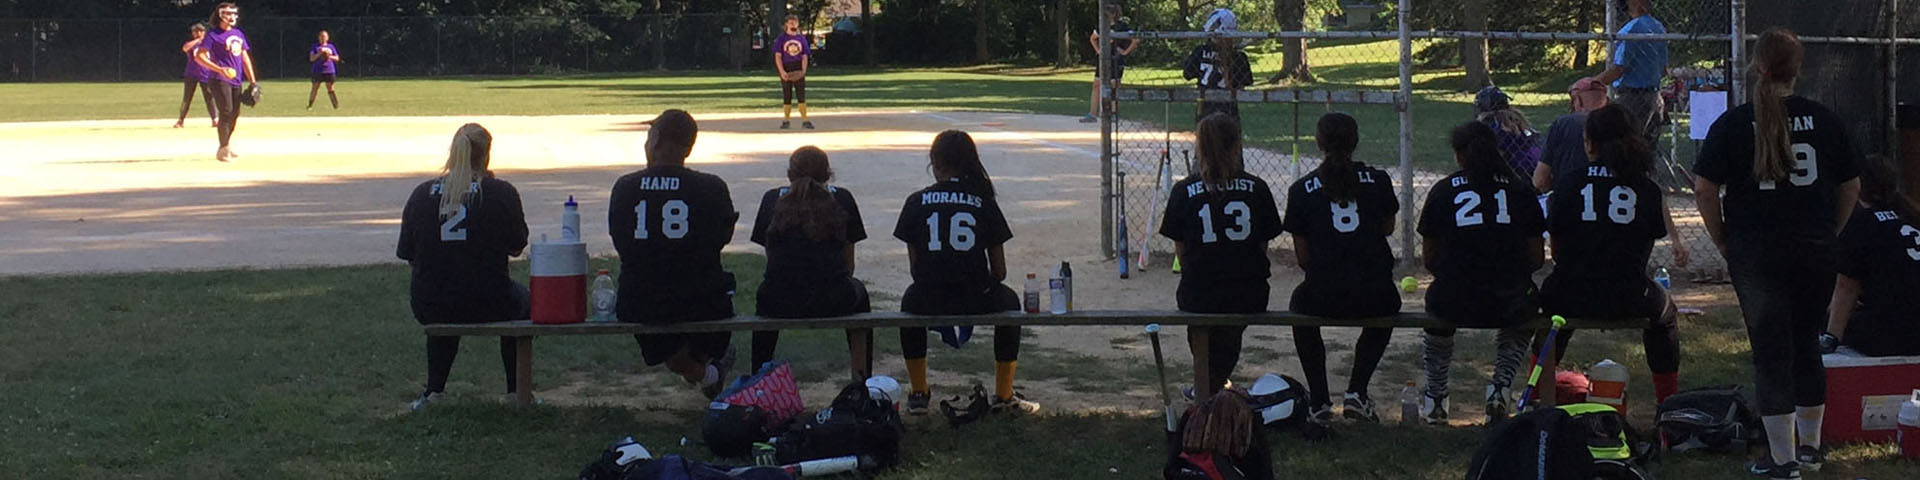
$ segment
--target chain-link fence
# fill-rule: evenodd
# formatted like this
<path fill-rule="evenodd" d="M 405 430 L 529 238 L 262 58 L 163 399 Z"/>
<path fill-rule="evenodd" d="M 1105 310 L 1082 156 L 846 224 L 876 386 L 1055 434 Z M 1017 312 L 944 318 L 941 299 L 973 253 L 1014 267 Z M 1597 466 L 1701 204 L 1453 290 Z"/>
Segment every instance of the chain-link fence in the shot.
<path fill-rule="evenodd" d="M 1621 40 L 1663 43 L 1669 54 L 1659 92 L 1664 104 L 1664 120 L 1656 124 L 1656 167 L 1651 176 L 1669 191 L 1666 200 L 1677 227 L 1654 251 L 1652 265 L 1700 279 L 1725 279 L 1725 268 L 1693 202 L 1689 169 L 1699 145 L 1690 112 L 1695 95 L 1735 105 L 1745 102 L 1727 93 L 1741 72 L 1731 40 L 1739 3 L 1722 0 L 1656 1 L 1650 14 L 1664 25 L 1665 35 L 1614 35 L 1630 17 L 1606 0 L 1519 2 L 1503 0 L 1418 0 L 1412 8 L 1447 8 L 1451 14 L 1412 15 L 1390 10 L 1374 27 L 1358 30 L 1204 33 L 1188 28 L 1116 34 L 1114 38 L 1141 43 L 1127 59 L 1122 86 L 1108 105 L 1113 115 L 1107 147 L 1113 157 L 1114 207 L 1124 210 L 1132 248 L 1170 253 L 1172 243 L 1143 231 L 1157 214 L 1159 166 L 1170 158 L 1174 179 L 1187 175 L 1195 117 L 1204 96 L 1236 102 L 1246 138 L 1246 169 L 1267 181 L 1284 204 L 1287 186 L 1318 166 L 1319 154 L 1312 135 L 1318 116 L 1337 109 L 1358 119 L 1362 138 L 1355 159 L 1393 173 L 1396 192 L 1402 193 L 1402 227 L 1393 243 L 1397 255 L 1412 266 L 1417 238 L 1410 219 L 1422 210 L 1429 187 L 1456 169 L 1446 137 L 1455 124 L 1476 119 L 1475 95 L 1482 86 L 1497 86 L 1508 95 L 1513 115 L 1504 116 L 1503 151 L 1540 155 L 1550 123 L 1570 111 L 1569 87 L 1579 79 L 1603 73 Z M 1254 82 L 1240 88 L 1202 93 L 1187 55 L 1213 41 L 1245 52 Z M 1865 32 L 1802 31 L 1808 45 L 1846 45 L 1872 52 L 1887 50 L 1889 30 Z M 1544 4 L 1573 13 L 1547 31 L 1500 13 L 1474 23 L 1456 10 L 1540 14 Z M 1876 92 L 1894 88 L 1895 69 L 1875 70 L 1864 87 Z M 1865 41 L 1822 37 L 1830 34 L 1879 35 L 1881 46 Z M 1862 108 L 1876 115 L 1893 110 L 1885 96 Z M 1676 264 L 1672 245 L 1689 251 L 1692 262 L 1684 268 Z M 1399 20 L 1409 23 L 1403 46 Z M 1885 144 L 1875 142 L 1861 149 L 1870 152 Z M 1284 236 L 1278 248 L 1292 248 Z M 1885 139 L 1877 133 L 1860 138 Z"/>
<path fill-rule="evenodd" d="M 263 77 L 305 77 L 308 73 L 307 54 L 320 30 L 327 30 L 344 59 L 338 73 L 345 77 L 622 72 L 656 69 L 746 68 L 771 61 L 763 48 L 765 40 L 748 18 L 738 14 L 693 14 L 671 15 L 601 16 L 379 17 L 261 17 L 245 19 L 240 27 L 250 39 L 255 65 Z M 0 81 L 118 81 L 178 79 L 186 59 L 180 48 L 189 38 L 189 26 L 204 19 L 187 18 L 61 20 L 0 19 Z M 818 49 L 833 49 L 833 42 L 817 42 Z M 824 40 L 835 39 L 832 33 L 818 32 Z M 836 56 L 821 52 L 822 60 Z"/>

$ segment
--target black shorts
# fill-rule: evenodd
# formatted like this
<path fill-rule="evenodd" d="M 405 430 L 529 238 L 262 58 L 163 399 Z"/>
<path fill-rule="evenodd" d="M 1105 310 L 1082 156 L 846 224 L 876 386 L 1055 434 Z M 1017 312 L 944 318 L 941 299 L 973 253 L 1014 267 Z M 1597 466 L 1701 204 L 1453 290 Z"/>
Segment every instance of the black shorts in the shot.
<path fill-rule="evenodd" d="M 481 289 L 491 295 L 449 295 L 445 290 L 436 290 L 435 286 L 423 284 L 417 278 L 410 288 L 410 306 L 419 325 L 482 323 L 530 319 L 530 293 L 529 288 L 510 279 L 500 278 L 496 286 L 491 286 Z"/>
<path fill-rule="evenodd" d="M 1210 281 L 1188 280 L 1195 277 L 1183 276 L 1176 293 L 1176 304 L 1179 311 L 1195 313 L 1259 313 L 1267 311 L 1270 289 L 1266 279 L 1252 279 L 1228 281 Z"/>
<path fill-rule="evenodd" d="M 865 285 L 857 279 L 849 277 L 843 280 L 823 282 L 811 285 L 791 285 L 773 281 L 763 282 L 756 297 L 756 314 L 762 317 L 777 318 L 815 318 L 841 316 L 850 314 L 871 312 L 871 302 Z"/>
<path fill-rule="evenodd" d="M 618 314 L 620 321 L 654 325 L 668 325 L 681 323 L 719 320 L 733 317 L 734 276 L 723 271 L 725 288 L 702 292 L 668 292 L 663 289 L 642 289 L 660 294 L 646 296 L 642 300 L 620 303 Z M 685 346 L 695 353 L 717 358 L 726 349 L 731 337 L 729 332 L 710 332 L 708 333 L 635 335 L 647 365 L 659 365 Z"/>
<path fill-rule="evenodd" d="M 1644 278 L 1622 282 L 1599 282 L 1550 276 L 1543 284 L 1540 293 L 1540 303 L 1545 313 L 1575 318 L 1602 319 L 1658 319 L 1664 317 L 1668 301 L 1667 293 L 1655 282 Z"/>
<path fill-rule="evenodd" d="M 1115 63 L 1110 65 L 1110 75 L 1104 78 L 1115 80 L 1118 80 L 1124 78 L 1125 64 Z M 1098 69 L 1096 68 L 1094 72 L 1094 75 L 1097 80 L 1102 78 Z"/>
<path fill-rule="evenodd" d="M 311 83 L 335 83 L 336 75 L 332 73 L 315 73 L 311 75 Z"/>
<path fill-rule="evenodd" d="M 1310 283 L 1303 283 L 1293 291 L 1289 307 L 1292 312 L 1326 318 L 1372 318 L 1396 315 L 1402 306 L 1400 294 L 1391 280 L 1381 278 L 1379 282 L 1371 282 L 1366 286 L 1351 286 L 1343 287 Z"/>
<path fill-rule="evenodd" d="M 984 287 L 970 287 L 934 286 L 919 284 L 910 285 L 903 294 L 901 302 L 901 312 L 924 315 L 969 315 L 1021 310 L 1019 295 L 1003 284 L 995 283 Z"/>
<path fill-rule="evenodd" d="M 1428 289 L 1426 296 L 1426 311 L 1442 320 L 1462 327 L 1477 328 L 1504 328 L 1514 326 L 1537 318 L 1539 312 L 1537 295 L 1532 284 L 1505 287 L 1490 287 L 1479 285 L 1457 285 L 1438 283 Z"/>

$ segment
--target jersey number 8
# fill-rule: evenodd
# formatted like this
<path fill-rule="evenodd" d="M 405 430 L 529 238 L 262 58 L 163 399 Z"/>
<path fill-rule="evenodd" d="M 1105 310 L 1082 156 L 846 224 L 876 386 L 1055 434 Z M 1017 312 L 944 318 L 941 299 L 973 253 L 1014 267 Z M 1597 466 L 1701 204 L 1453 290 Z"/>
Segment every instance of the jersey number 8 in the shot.
<path fill-rule="evenodd" d="M 1244 241 L 1251 235 L 1251 214 L 1250 209 L 1244 201 L 1233 201 L 1226 204 L 1222 210 L 1223 214 L 1233 217 L 1234 225 L 1224 231 L 1230 241 Z M 1218 239 L 1213 228 L 1211 210 L 1211 205 L 1203 204 L 1198 214 L 1202 222 L 1202 243 L 1215 243 Z"/>
<path fill-rule="evenodd" d="M 689 209 L 688 205 L 682 200 L 674 199 L 663 203 L 660 210 L 662 233 L 669 239 L 680 239 L 685 237 L 690 229 L 688 221 Z M 642 200 L 635 206 L 636 222 L 635 239 L 644 240 L 649 239 L 650 235 L 647 226 L 647 209 L 648 201 Z"/>
<path fill-rule="evenodd" d="M 1341 233 L 1351 233 L 1356 231 L 1360 224 L 1359 210 L 1357 202 L 1350 201 L 1348 202 L 1330 202 L 1333 229 Z"/>
<path fill-rule="evenodd" d="M 977 223 L 974 215 L 967 212 L 957 212 L 950 216 L 947 242 L 957 251 L 966 252 L 972 250 L 976 243 L 976 237 L 972 228 Z M 940 233 L 939 213 L 935 212 L 929 215 L 926 221 L 928 228 L 928 242 L 927 247 L 929 252 L 941 251 L 944 247 Z"/>
<path fill-rule="evenodd" d="M 1616 186 L 1610 189 L 1607 197 L 1609 204 L 1607 211 L 1608 216 L 1613 223 L 1624 225 L 1632 223 L 1636 216 L 1637 193 L 1625 186 Z M 1591 183 L 1579 190 L 1585 202 L 1582 217 L 1583 221 L 1597 221 L 1598 217 L 1594 203 L 1594 187 Z"/>

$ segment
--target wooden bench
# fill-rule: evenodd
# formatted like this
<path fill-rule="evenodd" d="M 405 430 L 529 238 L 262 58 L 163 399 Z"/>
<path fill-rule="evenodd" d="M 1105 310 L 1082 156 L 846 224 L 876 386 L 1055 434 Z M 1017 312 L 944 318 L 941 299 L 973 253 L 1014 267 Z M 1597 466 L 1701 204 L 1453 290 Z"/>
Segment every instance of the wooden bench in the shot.
<path fill-rule="evenodd" d="M 803 319 L 766 318 L 744 315 L 723 320 L 665 325 L 649 325 L 630 323 L 535 324 L 526 320 L 475 324 L 432 324 L 423 326 L 424 334 L 431 336 L 489 336 L 514 337 L 516 345 L 515 380 L 519 387 L 514 403 L 523 406 L 532 404 L 532 338 L 539 336 L 570 335 L 623 335 L 767 330 L 927 327 L 959 325 L 986 326 L 1113 326 L 1159 324 L 1165 326 L 1279 326 L 1445 328 L 1456 327 L 1424 313 L 1407 313 L 1386 317 L 1355 319 L 1336 319 L 1273 311 L 1257 314 L 1200 314 L 1172 311 L 1078 311 L 1065 314 L 1011 312 L 977 315 L 915 315 L 898 312 L 878 312 L 838 317 Z M 1646 319 L 1620 320 L 1568 319 L 1567 328 L 1584 329 L 1645 329 L 1650 325 Z M 1552 369 L 1550 364 L 1543 373 L 1542 392 L 1538 397 L 1551 402 Z M 1547 320 L 1541 319 L 1529 324 L 1544 333 Z M 1515 382 L 1523 384 L 1530 367 L 1524 366 Z"/>

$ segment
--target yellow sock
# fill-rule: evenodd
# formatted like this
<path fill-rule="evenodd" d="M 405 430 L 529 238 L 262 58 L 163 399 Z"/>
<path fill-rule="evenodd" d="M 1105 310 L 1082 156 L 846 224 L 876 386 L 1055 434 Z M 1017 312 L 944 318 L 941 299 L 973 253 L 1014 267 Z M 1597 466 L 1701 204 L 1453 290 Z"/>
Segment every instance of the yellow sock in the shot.
<path fill-rule="evenodd" d="M 809 121 L 808 110 L 806 103 L 800 102 L 798 106 L 799 111 L 802 117 L 803 121 Z"/>
<path fill-rule="evenodd" d="M 783 104 L 783 119 L 790 120 L 792 113 L 793 108 L 791 104 Z"/>
<path fill-rule="evenodd" d="M 930 393 L 930 385 L 927 379 L 927 359 L 923 357 L 915 359 L 911 358 L 904 360 L 907 366 L 911 389 L 911 392 L 918 393 Z"/>
<path fill-rule="evenodd" d="M 995 364 L 995 391 L 996 397 L 1003 400 L 1012 398 L 1014 392 L 1013 388 L 1015 373 L 1017 369 L 1017 361 L 1002 361 Z"/>

